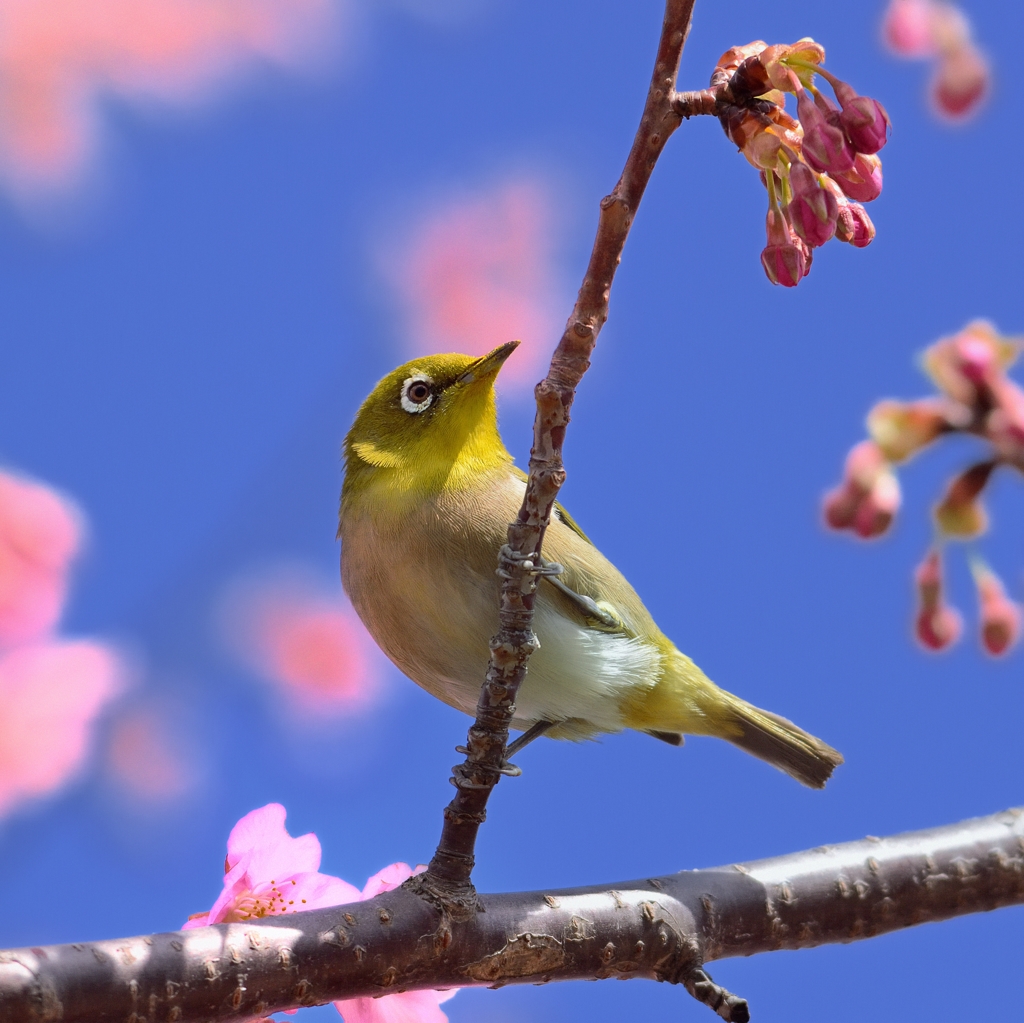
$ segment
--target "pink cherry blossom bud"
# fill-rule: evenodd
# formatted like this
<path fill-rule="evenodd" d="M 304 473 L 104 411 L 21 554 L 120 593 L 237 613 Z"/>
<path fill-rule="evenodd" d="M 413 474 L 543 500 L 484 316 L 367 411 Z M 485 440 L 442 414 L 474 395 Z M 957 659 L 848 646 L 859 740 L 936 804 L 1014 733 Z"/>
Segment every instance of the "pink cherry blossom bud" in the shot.
<path fill-rule="evenodd" d="M 1001 457 L 1016 464 L 1021 464 L 1024 459 L 1024 391 L 1013 381 L 1001 374 L 993 374 L 992 379 L 987 382 L 986 393 L 991 406 L 985 421 L 984 434 Z"/>
<path fill-rule="evenodd" d="M 793 238 L 793 244 L 802 251 L 804 259 L 803 277 L 806 277 L 810 272 L 813 260 L 813 250 L 807 246 L 805 242 L 797 236 Z"/>
<path fill-rule="evenodd" d="M 875 238 L 876 230 L 867 212 L 860 203 L 851 203 L 844 198 L 838 205 L 836 236 L 839 241 L 850 244 L 856 247 L 866 247 Z"/>
<path fill-rule="evenodd" d="M 901 503 L 901 495 L 898 481 L 894 473 L 887 470 L 880 475 L 872 488 L 860 503 L 854 516 L 852 527 L 855 533 L 863 539 L 875 538 L 885 533 L 891 524 Z"/>
<path fill-rule="evenodd" d="M 990 461 L 974 465 L 957 477 L 950 485 L 944 498 L 934 510 L 934 518 L 939 529 L 947 535 L 962 538 L 971 538 L 982 534 L 988 527 L 987 515 L 982 504 L 978 498 L 986 485 L 997 463 Z"/>
<path fill-rule="evenodd" d="M 866 440 L 856 445 L 849 453 L 844 470 L 844 481 L 825 497 L 823 509 L 826 525 L 838 530 L 850 528 L 860 537 L 866 539 L 882 535 L 889 527 L 900 505 L 900 490 L 898 481 L 877 444 L 872 440 Z"/>
<path fill-rule="evenodd" d="M 882 190 L 882 171 L 880 158 L 873 154 L 856 153 L 853 168 L 844 172 L 831 174 L 847 197 L 860 202 L 870 202 L 879 196 Z"/>
<path fill-rule="evenodd" d="M 884 16 L 882 31 L 884 41 L 895 54 L 909 58 L 920 58 L 932 55 L 935 51 L 935 42 L 933 32 L 934 0 L 892 0 Z"/>
<path fill-rule="evenodd" d="M 761 255 L 761 262 L 767 276 L 772 283 L 790 287 L 796 286 L 808 270 L 806 251 L 799 239 L 794 239 L 785 218 L 776 210 L 769 210 L 766 223 L 768 243 Z"/>
<path fill-rule="evenodd" d="M 876 234 L 876 230 L 868 213 L 860 203 L 850 203 L 848 207 L 853 220 L 853 236 L 849 242 L 855 247 L 865 247 L 872 242 Z"/>
<path fill-rule="evenodd" d="M 994 369 L 997 363 L 997 353 L 986 339 L 967 334 L 959 337 L 957 343 L 957 353 L 959 357 L 959 367 L 962 374 L 973 383 L 980 386 L 991 382 Z"/>
<path fill-rule="evenodd" d="M 886 400 L 875 405 L 868 415 L 867 422 L 868 431 L 886 458 L 892 462 L 902 462 L 930 443 L 949 428 L 940 403 L 934 400 L 924 400 L 908 403 Z"/>
<path fill-rule="evenodd" d="M 974 321 L 953 337 L 941 339 L 925 351 L 923 361 L 925 370 L 939 389 L 967 408 L 976 410 L 983 395 L 987 396 L 1005 379 L 1005 370 L 1017 357 L 1017 345 L 1010 340 L 1000 337 L 991 324 L 985 321 Z"/>
<path fill-rule="evenodd" d="M 940 651 L 956 643 L 960 636 L 963 628 L 961 616 L 955 609 L 944 604 L 932 610 L 920 610 L 915 625 L 915 634 L 923 646 L 934 651 Z"/>
<path fill-rule="evenodd" d="M 931 98 L 939 113 L 954 120 L 964 120 L 976 113 L 989 90 L 990 82 L 990 69 L 987 61 L 972 43 L 966 42 L 942 54 L 936 68 L 936 72 L 931 84 Z"/>
<path fill-rule="evenodd" d="M 920 643 L 927 648 L 936 651 L 942 650 L 956 642 L 962 632 L 962 622 L 958 612 L 943 602 L 942 585 L 942 566 L 939 551 L 932 549 L 915 572 L 915 582 L 918 593 L 919 608 L 915 623 L 915 634 Z"/>
<path fill-rule="evenodd" d="M 787 218 L 798 236 L 811 248 L 821 246 L 831 239 L 835 233 L 838 210 L 838 203 L 831 191 L 821 187 L 814 172 L 804 163 L 794 163 L 789 176 L 794 197 L 786 209 Z"/>
<path fill-rule="evenodd" d="M 841 485 L 826 495 L 823 504 L 823 512 L 826 525 L 830 528 L 837 530 L 843 530 L 852 527 L 855 516 L 860 503 L 863 499 L 863 493 L 848 481 L 844 481 Z"/>
<path fill-rule="evenodd" d="M 820 104 L 826 107 L 827 113 L 812 99 L 808 90 L 802 89 L 798 94 L 798 116 L 804 131 L 802 151 L 805 160 L 815 170 L 835 174 L 851 170 L 854 164 L 854 151 L 840 124 L 838 111 L 829 109 L 828 101 L 821 97 Z"/>
<path fill-rule="evenodd" d="M 837 79 L 833 84 L 836 94 L 842 108 L 840 122 L 848 138 L 856 151 L 865 154 L 873 154 L 879 151 L 886 143 L 891 122 L 884 108 L 875 100 L 865 96 L 858 95 L 850 85 Z"/>
<path fill-rule="evenodd" d="M 861 442 L 854 446 L 849 453 L 845 465 L 845 476 L 850 480 L 865 494 L 870 491 L 878 479 L 888 468 L 888 463 L 879 445 L 869 439 Z"/>
<path fill-rule="evenodd" d="M 980 608 L 981 639 L 984 649 L 993 656 L 999 656 L 1007 652 L 1019 639 L 1021 628 L 1021 611 L 1019 606 L 1008 598 L 1001 579 L 979 559 L 972 561 L 971 567 L 978 593 Z"/>

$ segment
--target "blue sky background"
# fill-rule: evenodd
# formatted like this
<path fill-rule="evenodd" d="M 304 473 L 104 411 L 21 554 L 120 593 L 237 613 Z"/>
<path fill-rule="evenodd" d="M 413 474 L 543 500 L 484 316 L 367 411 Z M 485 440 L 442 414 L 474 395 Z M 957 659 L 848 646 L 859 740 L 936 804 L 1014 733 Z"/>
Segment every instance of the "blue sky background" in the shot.
<path fill-rule="evenodd" d="M 617 178 L 642 106 L 662 13 L 660 2 L 489 0 L 443 20 L 373 4 L 342 69 L 306 78 L 257 71 L 232 96 L 198 112 L 153 114 L 111 103 L 104 193 L 65 222 L 30 217 L 0 199 L 1 460 L 75 494 L 91 517 L 93 538 L 65 630 L 128 643 L 145 666 L 141 691 L 175 703 L 205 776 L 187 804 L 148 813 L 120 802 L 96 769 L 61 794 L 0 822 L 0 860 L 7 880 L 0 946 L 63 942 L 171 929 L 215 899 L 227 832 L 244 812 L 280 800 L 293 835 L 315 830 L 325 848 L 323 869 L 357 883 L 392 860 L 427 861 L 437 839 L 450 768 L 469 721 L 392 672 L 387 698 L 371 718 L 304 732 L 222 652 L 210 620 L 224 581 L 263 562 L 298 558 L 335 578 L 339 443 L 360 401 L 378 378 L 405 358 L 391 295 L 374 265 L 375 244 L 411 201 L 528 171 L 553 181 L 560 203 L 559 281 L 567 314 L 592 240 L 598 200 Z M 566 505 L 639 590 L 665 631 L 722 686 L 794 720 L 838 747 L 848 759 L 824 792 L 812 792 L 719 741 L 693 739 L 680 751 L 632 733 L 581 746 L 540 741 L 521 758 L 525 776 L 501 782 L 480 839 L 476 880 L 485 892 L 608 882 L 956 821 L 1021 803 L 1022 653 L 993 663 L 973 639 L 974 607 L 963 559 L 952 558 L 953 598 L 968 619 L 968 637 L 947 656 L 925 656 L 910 639 L 911 572 L 929 542 L 928 508 L 971 445 L 948 445 L 901 472 L 906 504 L 892 537 L 868 546 L 823 531 L 818 506 L 876 398 L 927 393 L 914 356 L 929 342 L 982 315 L 1009 333 L 1024 331 L 1020 262 L 1023 212 L 1015 179 L 1024 154 L 1009 82 L 1024 24 L 1019 5 L 975 4 L 969 11 L 998 70 L 994 99 L 974 123 L 953 130 L 934 121 L 924 103 L 925 66 L 890 59 L 877 43 L 881 5 L 698 3 L 680 85 L 703 87 L 721 51 L 756 38 L 785 43 L 810 34 L 828 47 L 828 68 L 886 104 L 894 122 L 882 197 L 870 208 L 879 236 L 867 251 L 829 244 L 796 292 L 771 287 L 760 269 L 765 193 L 712 118 L 684 124 L 659 164 L 630 238 L 592 370 L 581 387 L 567 444 Z M 713 977 L 750 1000 L 757 1021 L 964 1019 L 978 1013 L 979 991 L 1007 1007 L 1024 996 L 1020 957 L 1024 911 L 1016 908 L 841 947 L 718 963 Z M 445 1007 L 454 1023 L 712 1019 L 680 989 L 635 981 L 464 992 Z M 985 552 L 1018 599 L 1024 596 L 1024 538 L 1012 525 L 1024 506 L 1019 486 L 999 479 Z M 524 465 L 531 409 L 515 399 L 502 407 L 506 441 Z M 327 1008 L 300 1012 L 299 1021 L 338 1018 Z"/>

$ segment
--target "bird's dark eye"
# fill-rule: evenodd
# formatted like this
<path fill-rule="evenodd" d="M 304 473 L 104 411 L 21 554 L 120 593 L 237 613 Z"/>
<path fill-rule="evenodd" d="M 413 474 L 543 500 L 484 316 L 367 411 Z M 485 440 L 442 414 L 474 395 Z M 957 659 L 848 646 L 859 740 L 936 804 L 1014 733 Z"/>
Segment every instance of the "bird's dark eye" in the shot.
<path fill-rule="evenodd" d="M 412 414 L 422 412 L 431 405 L 434 396 L 431 387 L 432 380 L 424 375 L 419 375 L 407 379 L 403 384 L 400 398 L 403 409 Z"/>

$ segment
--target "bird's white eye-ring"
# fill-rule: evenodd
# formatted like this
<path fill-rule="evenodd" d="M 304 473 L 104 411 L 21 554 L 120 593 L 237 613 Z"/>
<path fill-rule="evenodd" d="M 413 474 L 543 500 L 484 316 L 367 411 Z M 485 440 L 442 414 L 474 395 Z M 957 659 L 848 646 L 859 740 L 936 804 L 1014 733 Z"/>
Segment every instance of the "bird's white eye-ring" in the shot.
<path fill-rule="evenodd" d="M 403 383 L 400 398 L 401 404 L 404 410 L 412 414 L 419 413 L 428 408 L 433 401 L 434 395 L 431 387 L 432 379 L 424 374 L 419 374 L 406 379 Z"/>

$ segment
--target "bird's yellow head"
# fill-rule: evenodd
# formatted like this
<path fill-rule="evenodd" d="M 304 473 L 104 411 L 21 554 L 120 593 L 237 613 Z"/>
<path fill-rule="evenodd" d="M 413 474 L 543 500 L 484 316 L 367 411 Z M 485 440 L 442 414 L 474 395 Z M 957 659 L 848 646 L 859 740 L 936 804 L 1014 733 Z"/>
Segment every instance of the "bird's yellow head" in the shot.
<path fill-rule="evenodd" d="M 343 505 L 370 489 L 390 498 L 460 489 L 479 479 L 481 473 L 507 465 L 512 461 L 499 436 L 493 383 L 502 365 L 520 343 L 514 340 L 479 358 L 460 354 L 431 355 L 408 362 L 383 378 L 364 401 L 344 442 L 345 480 L 342 495 Z"/>

